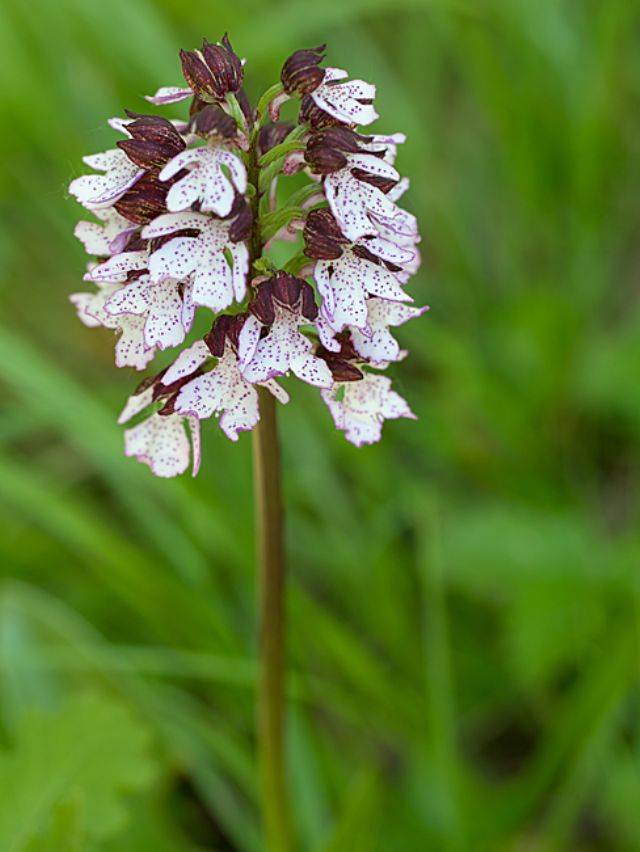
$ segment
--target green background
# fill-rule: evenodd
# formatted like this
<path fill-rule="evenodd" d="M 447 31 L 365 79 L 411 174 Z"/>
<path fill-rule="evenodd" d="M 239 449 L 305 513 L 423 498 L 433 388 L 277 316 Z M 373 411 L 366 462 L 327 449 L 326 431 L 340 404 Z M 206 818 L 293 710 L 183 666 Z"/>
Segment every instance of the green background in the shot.
<path fill-rule="evenodd" d="M 290 695 L 288 752 L 299 848 L 305 852 L 443 852 L 640 849 L 639 603 L 640 341 L 638 198 L 640 191 L 640 9 L 636 0 L 341 0 L 222 3 L 199 0 L 13 0 L 0 6 L 1 119 L 0 346 L 0 792 L 0 847 L 11 852 L 260 850 L 252 742 L 256 636 L 250 438 L 233 446 L 213 423 L 205 425 L 203 473 L 195 480 L 161 481 L 122 454 L 122 434 L 114 419 L 137 377 L 114 368 L 112 334 L 81 326 L 67 295 L 82 288 L 83 250 L 71 232 L 82 212 L 65 188 L 83 169 L 80 157 L 114 144 L 106 117 L 146 107 L 140 96 L 181 80 L 176 51 L 229 31 L 254 96 L 276 80 L 284 58 L 296 48 L 328 42 L 328 61 L 378 84 L 379 131 L 409 134 L 397 164 L 413 183 L 405 202 L 420 217 L 425 258 L 411 291 L 431 312 L 398 332 L 411 357 L 391 373 L 420 419 L 387 423 L 381 444 L 357 451 L 336 432 L 316 392 L 288 381 L 293 403 L 280 411 L 288 517 Z"/>

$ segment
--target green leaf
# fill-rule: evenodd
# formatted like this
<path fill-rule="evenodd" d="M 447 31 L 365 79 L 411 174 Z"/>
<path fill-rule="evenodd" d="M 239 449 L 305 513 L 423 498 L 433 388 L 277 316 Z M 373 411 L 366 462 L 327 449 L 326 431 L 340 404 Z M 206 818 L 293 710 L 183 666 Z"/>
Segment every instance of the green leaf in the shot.
<path fill-rule="evenodd" d="M 0 754 L 0 834 L 3 852 L 39 852 L 53 848 L 48 841 L 62 834 L 72 841 L 79 833 L 79 814 L 81 809 L 84 830 L 89 839 L 101 839 L 113 834 L 126 822 L 126 810 L 121 798 L 122 792 L 142 789 L 151 781 L 152 771 L 147 752 L 148 738 L 146 731 L 119 703 L 94 693 L 74 698 L 55 715 L 38 712 L 25 717 L 13 747 Z M 74 849 L 72 842 L 57 849 Z"/>

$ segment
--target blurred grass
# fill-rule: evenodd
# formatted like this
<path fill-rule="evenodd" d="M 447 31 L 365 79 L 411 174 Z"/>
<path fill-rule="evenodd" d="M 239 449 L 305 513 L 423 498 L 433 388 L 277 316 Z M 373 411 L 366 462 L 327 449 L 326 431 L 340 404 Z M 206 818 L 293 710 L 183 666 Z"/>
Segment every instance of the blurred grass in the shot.
<path fill-rule="evenodd" d="M 82 171 L 81 156 L 113 144 L 105 117 L 145 106 L 140 96 L 179 79 L 177 50 L 228 30 L 246 65 L 253 95 L 274 81 L 283 59 L 295 48 L 328 41 L 330 61 L 377 83 L 381 130 L 408 132 L 398 165 L 413 179 L 408 202 L 423 224 L 426 264 L 413 284 L 416 300 L 432 305 L 428 317 L 400 331 L 412 357 L 395 371 L 395 381 L 421 420 L 387 424 L 383 444 L 357 452 L 335 433 L 315 393 L 301 388 L 281 416 L 289 514 L 290 757 L 299 848 L 313 852 L 403 850 L 528 850 L 640 850 L 640 731 L 638 727 L 640 368 L 637 231 L 640 182 L 640 5 L 634 0 L 483 0 L 345 0 L 223 3 L 169 0 L 34 0 L 0 6 L 1 115 L 0 354 L 3 405 L 0 410 L 0 627 L 1 739 L 14 743 L 26 713 L 58 707 L 86 688 L 129 706 L 152 733 L 158 781 L 129 808 L 127 825 L 102 850 L 260 850 L 252 745 L 255 632 L 249 440 L 233 446 L 213 427 L 205 429 L 204 471 L 196 481 L 162 482 L 123 456 L 116 413 L 137 378 L 114 370 L 110 334 L 83 328 L 73 315 L 66 296 L 80 287 L 84 253 L 71 232 L 82 211 L 65 194 L 69 180 Z"/>

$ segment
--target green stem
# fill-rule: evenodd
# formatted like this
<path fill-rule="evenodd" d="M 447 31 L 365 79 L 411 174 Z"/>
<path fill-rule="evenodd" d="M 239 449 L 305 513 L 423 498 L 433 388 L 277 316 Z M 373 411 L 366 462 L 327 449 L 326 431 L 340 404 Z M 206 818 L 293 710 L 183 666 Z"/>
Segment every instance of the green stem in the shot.
<path fill-rule="evenodd" d="M 257 700 L 257 751 L 260 797 L 266 852 L 291 852 L 289 801 L 287 792 L 284 753 L 285 625 L 285 569 L 283 535 L 283 515 L 280 476 L 280 459 L 274 396 L 265 388 L 258 387 L 260 419 L 253 432 L 254 479 L 259 603 L 260 615 L 259 676 Z M 247 160 L 248 179 L 256 190 L 250 201 L 254 218 L 252 233 L 248 244 L 250 259 L 250 277 L 253 272 L 253 264 L 262 256 L 263 242 L 259 221 L 260 177 L 257 148 L 257 132 L 253 132 Z"/>
<path fill-rule="evenodd" d="M 253 433 L 254 467 L 260 610 L 260 672 L 258 689 L 257 734 L 260 786 L 266 849 L 270 852 L 287 852 L 291 849 L 288 798 L 286 787 L 284 757 L 284 683 L 285 679 L 284 640 L 285 598 L 285 569 L 283 539 L 283 518 L 280 476 L 280 459 L 274 396 L 265 388 L 258 387 L 261 418 Z"/>

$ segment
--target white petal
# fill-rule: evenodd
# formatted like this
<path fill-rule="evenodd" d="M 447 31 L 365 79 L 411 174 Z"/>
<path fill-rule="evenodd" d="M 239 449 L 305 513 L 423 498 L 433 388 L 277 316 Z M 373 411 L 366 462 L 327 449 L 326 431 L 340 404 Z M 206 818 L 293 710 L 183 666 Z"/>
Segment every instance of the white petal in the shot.
<path fill-rule="evenodd" d="M 185 349 L 178 355 L 176 359 L 163 375 L 162 380 L 163 384 L 168 385 L 192 373 L 208 359 L 212 355 L 204 340 L 198 340 L 194 343 Z"/>
<path fill-rule="evenodd" d="M 110 283 L 121 283 L 125 281 L 129 272 L 147 268 L 148 258 L 148 254 L 146 250 L 141 251 L 123 252 L 96 266 L 85 277 L 89 280 Z"/>
<path fill-rule="evenodd" d="M 117 422 L 121 424 L 125 423 L 142 411 L 153 402 L 153 387 L 150 387 L 141 393 L 130 395 L 126 404 L 118 418 Z"/>
<path fill-rule="evenodd" d="M 288 392 L 283 388 L 273 379 L 268 379 L 266 382 L 260 383 L 262 387 L 266 387 L 277 400 L 283 404 L 287 404 L 290 399 Z"/>
<path fill-rule="evenodd" d="M 150 274 L 153 281 L 160 282 L 168 278 L 180 281 L 193 271 L 199 262 L 202 254 L 197 238 L 189 237 L 177 237 L 168 241 L 150 256 L 148 265 Z"/>
<path fill-rule="evenodd" d="M 190 430 L 192 443 L 193 465 L 192 476 L 195 477 L 199 472 L 201 461 L 201 425 L 199 419 L 188 415 L 186 419 Z"/>
<path fill-rule="evenodd" d="M 118 319 L 121 335 L 115 347 L 116 356 L 115 360 L 117 367 L 133 367 L 138 370 L 144 370 L 154 356 L 156 350 L 147 347 L 144 341 L 144 317 L 124 315 Z"/>
<path fill-rule="evenodd" d="M 148 96 L 144 96 L 146 100 L 157 105 L 161 105 L 178 102 L 184 100 L 193 96 L 193 92 L 190 88 L 186 88 L 171 86 L 165 86 L 158 89 L 154 95 Z"/>
<path fill-rule="evenodd" d="M 229 243 L 228 247 L 233 259 L 232 282 L 233 290 L 236 301 L 241 302 L 244 300 L 246 293 L 249 262 L 249 255 L 247 247 L 244 243 Z"/>
<path fill-rule="evenodd" d="M 400 180 L 400 175 L 396 169 L 382 159 L 371 154 L 349 154 L 348 159 L 350 168 L 359 168 L 371 174 L 386 178 L 393 180 Z"/>
<path fill-rule="evenodd" d="M 205 228 L 211 219 L 205 215 L 195 212 L 173 212 L 159 216 L 143 228 L 141 234 L 142 238 L 149 239 L 167 235 L 179 230 L 188 229 L 196 229 L 201 230 Z"/>
<path fill-rule="evenodd" d="M 156 346 L 161 350 L 180 345 L 185 337 L 185 330 L 182 324 L 182 303 L 176 283 L 169 282 L 153 285 L 148 292 L 149 304 L 149 310 L 145 325 L 144 335 L 146 346 Z"/>
<path fill-rule="evenodd" d="M 162 416 L 156 413 L 138 425 L 125 431 L 125 455 L 134 456 L 141 462 L 149 466 L 154 474 L 161 477 L 172 477 L 183 473 L 188 469 L 190 456 L 190 445 L 181 416 L 174 415 Z"/>
<path fill-rule="evenodd" d="M 241 371 L 249 362 L 253 357 L 259 342 L 262 328 L 262 324 L 255 316 L 250 315 L 245 321 L 239 335 L 238 342 L 238 358 Z"/>
<path fill-rule="evenodd" d="M 300 379 L 314 386 L 322 388 L 330 388 L 333 384 L 333 378 L 330 370 L 325 361 L 312 355 L 311 353 L 305 353 L 291 359 L 290 364 L 291 370 Z"/>
<path fill-rule="evenodd" d="M 220 252 L 211 252 L 206 255 L 206 261 L 201 264 L 195 272 L 192 294 L 194 304 L 209 308 L 216 313 L 223 310 L 233 302 L 233 290 L 232 271 L 224 255 Z"/>

